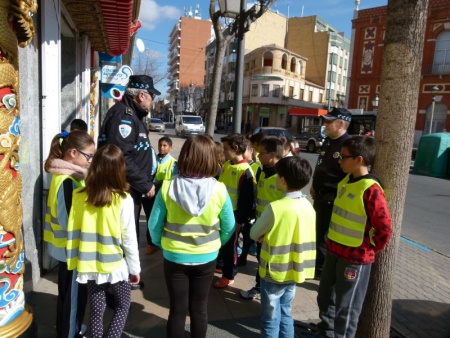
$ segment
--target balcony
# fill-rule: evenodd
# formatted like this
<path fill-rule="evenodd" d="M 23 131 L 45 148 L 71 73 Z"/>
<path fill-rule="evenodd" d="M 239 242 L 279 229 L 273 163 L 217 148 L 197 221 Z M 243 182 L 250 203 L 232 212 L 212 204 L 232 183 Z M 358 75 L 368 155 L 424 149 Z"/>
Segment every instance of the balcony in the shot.
<path fill-rule="evenodd" d="M 435 64 L 423 64 L 422 67 L 422 75 L 439 75 L 450 74 L 450 63 L 442 63 L 438 64 L 434 63 Z"/>

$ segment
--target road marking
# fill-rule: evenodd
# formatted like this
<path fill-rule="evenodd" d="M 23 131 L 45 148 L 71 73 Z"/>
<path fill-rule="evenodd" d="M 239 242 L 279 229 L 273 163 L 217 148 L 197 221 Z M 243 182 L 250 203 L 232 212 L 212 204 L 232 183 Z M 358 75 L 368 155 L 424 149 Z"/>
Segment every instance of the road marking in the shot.
<path fill-rule="evenodd" d="M 401 235 L 400 240 L 401 240 L 420 249 L 424 251 L 429 252 L 432 250 L 422 245 L 408 239 L 402 236 Z"/>

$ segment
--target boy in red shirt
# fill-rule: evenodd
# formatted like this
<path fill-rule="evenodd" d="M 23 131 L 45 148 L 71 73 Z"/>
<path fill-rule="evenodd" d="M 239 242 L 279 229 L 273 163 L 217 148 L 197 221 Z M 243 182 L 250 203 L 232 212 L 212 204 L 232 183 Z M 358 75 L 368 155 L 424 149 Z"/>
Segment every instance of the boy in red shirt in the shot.
<path fill-rule="evenodd" d="M 340 166 L 347 175 L 338 185 L 337 194 L 335 200 L 328 234 L 327 251 L 318 293 L 319 316 L 321 321 L 318 325 L 319 332 L 323 337 L 350 338 L 355 335 L 359 318 L 370 278 L 371 265 L 375 260 L 375 254 L 383 249 L 390 240 L 392 229 L 391 218 L 383 190 L 377 177 L 369 173 L 369 166 L 373 164 L 375 152 L 375 142 L 373 137 L 363 136 L 356 136 L 344 141 L 339 159 Z"/>

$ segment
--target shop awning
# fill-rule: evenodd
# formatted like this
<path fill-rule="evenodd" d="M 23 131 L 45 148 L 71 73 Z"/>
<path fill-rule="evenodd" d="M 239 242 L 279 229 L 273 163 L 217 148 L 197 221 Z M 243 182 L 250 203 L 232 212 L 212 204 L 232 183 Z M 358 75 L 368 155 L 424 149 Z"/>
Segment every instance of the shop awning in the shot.
<path fill-rule="evenodd" d="M 327 114 L 328 111 L 326 109 L 312 108 L 299 107 L 297 108 L 290 108 L 289 111 L 289 115 L 294 116 L 321 116 Z"/>
<path fill-rule="evenodd" d="M 130 44 L 130 33 L 133 29 L 132 24 L 133 0 L 62 0 L 65 6 L 78 31 L 88 36 L 94 50 L 110 54 L 114 56 L 121 55 L 127 52 Z M 140 7 L 140 0 L 138 4 Z"/>

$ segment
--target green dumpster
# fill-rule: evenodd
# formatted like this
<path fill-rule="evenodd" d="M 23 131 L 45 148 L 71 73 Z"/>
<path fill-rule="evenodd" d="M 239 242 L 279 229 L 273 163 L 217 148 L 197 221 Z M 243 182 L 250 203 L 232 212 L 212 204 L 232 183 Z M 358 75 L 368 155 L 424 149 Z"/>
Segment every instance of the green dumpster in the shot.
<path fill-rule="evenodd" d="M 414 164 L 413 173 L 423 175 L 442 178 L 448 177 L 449 154 L 450 148 L 450 133 L 434 133 L 436 134 L 431 134 L 421 137 Z"/>

